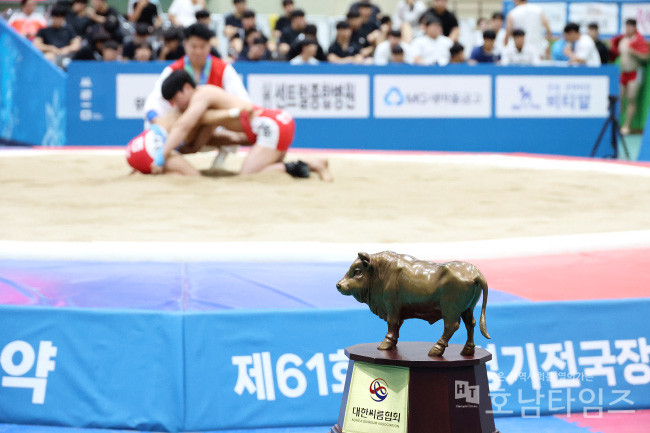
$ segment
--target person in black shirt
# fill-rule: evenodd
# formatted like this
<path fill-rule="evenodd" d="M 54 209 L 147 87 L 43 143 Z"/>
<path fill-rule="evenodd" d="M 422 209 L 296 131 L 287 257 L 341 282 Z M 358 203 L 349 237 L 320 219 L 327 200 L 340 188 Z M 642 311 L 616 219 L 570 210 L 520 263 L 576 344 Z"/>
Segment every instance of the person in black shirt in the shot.
<path fill-rule="evenodd" d="M 247 9 L 246 0 L 233 0 L 234 12 L 230 14 L 225 17 L 225 21 L 224 34 L 229 40 L 233 38 L 236 33 L 242 28 L 242 23 L 241 21 L 242 15 Z"/>
<path fill-rule="evenodd" d="M 196 22 L 204 25 L 213 31 L 213 27 L 210 13 L 208 10 L 202 9 L 195 13 Z M 215 56 L 221 58 L 221 54 L 218 50 L 218 46 L 219 42 L 216 34 L 210 39 L 211 50 L 210 54 Z"/>
<path fill-rule="evenodd" d="M 294 43 L 291 47 L 289 52 L 287 56 L 288 59 L 292 59 L 300 54 L 301 50 L 301 45 L 302 41 L 306 38 L 310 38 L 314 40 L 317 48 L 317 52 L 315 58 L 320 61 L 327 61 L 324 51 L 320 45 L 317 40 L 317 27 L 312 24 L 307 24 L 302 34 L 299 35 Z"/>
<path fill-rule="evenodd" d="M 88 0 L 72 0 L 71 9 L 66 16 L 66 22 L 75 32 L 75 34 L 85 39 L 88 37 L 88 32 L 89 28 L 92 24 L 92 22 L 86 13 Z"/>
<path fill-rule="evenodd" d="M 143 23 L 153 27 L 160 27 L 162 22 L 159 16 L 157 5 L 147 0 L 138 0 L 132 4 L 132 10 L 129 11 L 128 18 L 131 23 Z"/>
<path fill-rule="evenodd" d="M 286 27 L 290 26 L 291 21 L 290 18 L 291 13 L 295 8 L 293 0 L 282 0 L 282 7 L 284 10 L 285 14 L 279 17 L 276 22 L 274 28 L 273 35 L 276 40 L 280 39 L 282 32 Z"/>
<path fill-rule="evenodd" d="M 147 42 L 150 35 L 150 28 L 147 24 L 143 23 L 137 23 L 135 27 L 135 33 L 131 39 L 124 43 L 122 55 L 124 59 L 129 60 L 134 59 L 135 55 L 136 46 Z"/>
<path fill-rule="evenodd" d="M 346 21 L 339 21 L 336 26 L 336 39 L 330 46 L 328 51 L 327 60 L 332 63 L 344 64 L 345 63 L 363 63 L 363 56 L 360 54 L 361 48 L 356 42 L 351 39 L 352 35 L 352 31 L 348 22 Z"/>
<path fill-rule="evenodd" d="M 599 54 L 601 61 L 601 65 L 608 63 L 609 59 L 609 50 L 607 46 L 599 39 L 599 29 L 598 24 L 594 22 L 588 25 L 588 32 L 589 36 L 593 39 Z"/>
<path fill-rule="evenodd" d="M 290 50 L 291 46 L 304 31 L 306 26 L 306 20 L 304 11 L 297 9 L 292 11 L 290 18 L 292 19 L 290 25 L 283 30 L 280 40 L 278 51 L 282 57 L 286 58 Z"/>
<path fill-rule="evenodd" d="M 117 10 L 107 4 L 106 0 L 91 0 L 91 8 L 87 10 L 88 17 L 94 22 L 92 26 L 91 32 L 95 32 L 99 27 L 103 27 L 109 34 L 110 38 L 121 44 L 123 42 L 124 36 L 120 27 L 119 14 Z"/>
<path fill-rule="evenodd" d="M 266 45 L 266 39 L 263 37 L 256 37 L 250 44 L 242 53 L 238 59 L 238 61 L 264 61 L 271 60 L 271 54 Z"/>
<path fill-rule="evenodd" d="M 447 0 L 433 0 L 433 7 L 427 10 L 422 16 L 420 20 L 421 24 L 425 22 L 432 16 L 438 19 L 442 23 L 443 35 L 449 37 L 452 41 L 456 42 L 460 34 L 458 21 L 455 15 L 447 9 Z"/>
<path fill-rule="evenodd" d="M 374 48 L 368 39 L 369 35 L 365 33 L 366 29 L 363 28 L 363 19 L 358 11 L 349 11 L 346 16 L 349 27 L 351 31 L 351 40 L 353 43 L 361 48 L 361 55 L 365 58 L 372 54 Z"/>
<path fill-rule="evenodd" d="M 181 28 L 170 28 L 163 33 L 163 44 L 156 56 L 158 60 L 177 60 L 185 55 L 185 51 L 182 44 L 183 36 Z"/>
<path fill-rule="evenodd" d="M 52 7 L 51 14 L 51 25 L 38 31 L 34 40 L 35 47 L 44 53 L 45 57 L 54 62 L 61 67 L 63 67 L 63 59 L 72 57 L 81 47 L 81 38 L 77 36 L 71 28 L 65 25 L 65 18 L 67 14 L 67 8 L 60 4 L 56 4 Z"/>
<path fill-rule="evenodd" d="M 110 34 L 101 26 L 96 26 L 92 31 L 88 37 L 88 44 L 84 45 L 73 57 L 73 60 L 102 60 L 102 53 L 104 44 L 110 40 Z"/>
<path fill-rule="evenodd" d="M 151 44 L 148 42 L 143 42 L 135 45 L 135 51 L 134 60 L 143 62 L 147 62 L 153 60 L 153 50 Z"/>
<path fill-rule="evenodd" d="M 360 11 L 360 7 L 368 6 L 371 10 L 371 16 L 373 20 L 378 20 L 378 16 L 381 12 L 379 7 L 373 4 L 368 0 L 361 0 L 363 1 L 358 1 L 354 3 L 350 6 L 349 10 Z"/>

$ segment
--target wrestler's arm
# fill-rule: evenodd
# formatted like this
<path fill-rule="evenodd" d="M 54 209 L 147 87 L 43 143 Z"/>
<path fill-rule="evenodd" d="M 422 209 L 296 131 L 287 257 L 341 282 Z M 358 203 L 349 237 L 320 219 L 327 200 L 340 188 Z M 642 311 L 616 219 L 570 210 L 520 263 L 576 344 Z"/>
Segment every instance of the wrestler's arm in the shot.
<path fill-rule="evenodd" d="M 201 118 L 208 108 L 210 104 L 209 98 L 201 92 L 198 91 L 193 97 L 187 109 L 173 126 L 169 134 L 163 151 L 163 155 L 166 159 L 176 147 L 178 147 L 188 136 L 191 131 L 198 125 Z"/>

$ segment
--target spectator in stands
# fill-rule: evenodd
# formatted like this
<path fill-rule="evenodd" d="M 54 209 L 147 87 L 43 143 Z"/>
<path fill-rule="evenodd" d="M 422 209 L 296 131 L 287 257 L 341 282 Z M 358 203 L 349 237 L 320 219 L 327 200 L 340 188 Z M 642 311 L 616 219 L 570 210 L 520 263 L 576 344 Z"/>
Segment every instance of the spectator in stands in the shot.
<path fill-rule="evenodd" d="M 245 60 L 248 56 L 248 53 L 252 45 L 256 40 L 261 39 L 263 40 L 266 47 L 267 40 L 261 32 L 256 28 L 252 28 L 245 31 L 244 42 L 242 50 L 238 55 L 237 60 L 241 59 Z"/>
<path fill-rule="evenodd" d="M 135 53 L 134 60 L 142 62 L 147 62 L 153 60 L 153 50 L 151 44 L 148 42 L 143 42 L 135 45 Z"/>
<path fill-rule="evenodd" d="M 373 9 L 371 3 L 359 2 L 357 8 L 362 20 L 362 24 L 360 29 L 361 35 L 366 38 L 369 44 L 375 44 L 380 32 L 380 22 L 373 13 Z"/>
<path fill-rule="evenodd" d="M 316 40 L 311 37 L 306 37 L 301 40 L 299 44 L 300 48 L 300 54 L 290 60 L 290 64 L 295 65 L 316 65 L 320 63 L 315 57 L 317 53 L 318 45 L 316 42 Z"/>
<path fill-rule="evenodd" d="M 496 33 L 492 29 L 483 31 L 483 45 L 474 48 L 471 54 L 470 59 L 473 63 L 495 63 L 499 60 L 499 56 L 496 52 L 495 47 Z"/>
<path fill-rule="evenodd" d="M 102 55 L 102 61 L 115 61 L 119 60 L 119 43 L 113 40 L 109 40 L 103 44 Z"/>
<path fill-rule="evenodd" d="M 601 65 L 600 56 L 593 40 L 589 35 L 583 34 L 580 33 L 580 28 L 578 24 L 569 22 L 564 29 L 564 39 L 567 42 L 564 49 L 564 53 L 569 59 L 569 64 L 592 66 L 593 67 Z"/>
<path fill-rule="evenodd" d="M 291 21 L 289 26 L 284 29 L 280 38 L 280 42 L 278 46 L 278 52 L 281 57 L 286 58 L 291 48 L 291 45 L 295 43 L 298 37 L 304 32 L 306 25 L 306 20 L 304 11 L 300 9 L 296 9 L 291 12 L 290 17 Z"/>
<path fill-rule="evenodd" d="M 238 33 L 242 27 L 242 16 L 247 9 L 247 5 L 246 0 L 233 0 L 234 11 L 226 16 L 225 19 L 224 35 L 230 40 Z"/>
<path fill-rule="evenodd" d="M 128 6 L 128 20 L 132 23 L 143 23 L 156 28 L 160 27 L 162 23 L 160 16 L 160 5 L 158 0 L 130 0 Z"/>
<path fill-rule="evenodd" d="M 206 8 L 206 0 L 173 0 L 168 11 L 168 18 L 175 27 L 188 27 L 196 22 L 195 13 Z"/>
<path fill-rule="evenodd" d="M 416 38 L 411 45 L 414 64 L 427 65 L 437 64 L 443 66 L 449 63 L 450 57 L 450 49 L 454 43 L 451 39 L 443 35 L 442 24 L 438 18 L 429 16 L 425 24 L 425 34 Z"/>
<path fill-rule="evenodd" d="M 101 60 L 102 56 L 103 44 L 110 40 L 110 35 L 103 27 L 99 26 L 92 30 L 88 37 L 88 43 L 85 45 L 73 56 L 73 60 Z"/>
<path fill-rule="evenodd" d="M 151 34 L 151 28 L 147 24 L 143 23 L 137 23 L 135 26 L 135 32 L 132 38 L 130 38 L 124 43 L 122 55 L 124 59 L 129 60 L 133 60 L 135 56 L 136 45 L 137 46 L 141 45 L 139 44 L 147 43 Z"/>
<path fill-rule="evenodd" d="M 492 14 L 490 25 L 491 28 L 496 34 L 495 44 L 494 49 L 496 54 L 500 55 L 503 50 L 505 46 L 505 42 L 506 30 L 503 25 L 504 19 L 504 15 L 500 12 L 496 12 Z"/>
<path fill-rule="evenodd" d="M 88 32 L 92 22 L 87 15 L 87 8 L 88 0 L 72 0 L 71 9 L 66 16 L 66 24 L 71 27 L 76 34 L 84 39 L 88 37 Z"/>
<path fill-rule="evenodd" d="M 318 42 L 317 37 L 317 27 L 312 24 L 307 24 L 303 32 L 297 37 L 296 42 L 292 45 L 288 54 L 286 58 L 292 59 L 300 54 L 301 50 L 301 41 L 306 38 L 312 38 L 316 44 L 317 48 L 317 53 L 314 57 L 320 62 L 327 61 L 324 51 Z"/>
<path fill-rule="evenodd" d="M 433 0 L 433 6 L 423 14 L 421 22 L 427 23 L 429 17 L 435 17 L 441 22 L 443 35 L 449 38 L 454 42 L 458 40 L 460 33 L 458 21 L 455 15 L 447 9 L 447 0 Z"/>
<path fill-rule="evenodd" d="M 392 63 L 406 63 L 405 57 L 405 53 L 401 45 L 396 45 L 391 48 L 391 53 L 392 55 L 390 61 Z"/>
<path fill-rule="evenodd" d="M 450 59 L 449 64 L 458 64 L 465 63 L 466 61 L 464 53 L 464 46 L 457 42 L 451 46 L 450 50 Z"/>
<path fill-rule="evenodd" d="M 241 25 L 231 39 L 230 38 L 228 53 L 233 59 L 237 59 L 246 45 L 245 40 L 247 35 L 254 31 L 258 31 L 262 37 L 261 31 L 257 30 L 255 12 L 251 10 L 245 10 L 241 15 L 240 21 Z"/>
<path fill-rule="evenodd" d="M 526 35 L 524 31 L 520 29 L 515 29 L 512 33 L 512 38 L 514 43 L 509 44 L 505 47 L 501 56 L 501 65 L 539 65 L 541 61 L 541 58 L 536 48 L 532 45 L 526 43 Z"/>
<path fill-rule="evenodd" d="M 635 19 L 627 19 L 625 22 L 625 29 L 624 33 L 615 37 L 612 41 L 611 49 L 613 60 L 620 56 L 620 67 L 621 71 L 620 80 L 621 107 L 626 100 L 627 104 L 624 123 L 621 128 L 621 133 L 625 134 L 629 134 L 632 121 L 636 113 L 638 94 L 643 81 L 642 78 L 643 65 L 649 58 L 649 50 L 648 43 L 637 29 L 637 23 Z"/>
<path fill-rule="evenodd" d="M 370 14 L 373 20 L 377 21 L 381 12 L 379 7 L 373 4 L 368 0 L 361 0 L 354 3 L 350 6 L 349 10 L 354 11 L 359 11 L 361 14 L 361 8 L 366 7 L 370 7 Z"/>
<path fill-rule="evenodd" d="M 196 22 L 204 25 L 210 29 L 214 31 L 210 13 L 208 10 L 203 9 L 195 12 Z M 219 41 L 215 34 L 210 41 L 211 47 L 211 54 L 221 58 L 221 55 L 218 50 Z"/>
<path fill-rule="evenodd" d="M 363 18 L 359 11 L 350 10 L 346 16 L 347 21 L 352 32 L 351 36 L 351 40 L 354 44 L 360 46 L 361 50 L 360 54 L 365 58 L 371 55 L 373 51 L 373 48 L 370 43 L 363 27 Z"/>
<path fill-rule="evenodd" d="M 402 38 L 404 42 L 409 43 L 412 41 L 414 31 L 419 24 L 420 19 L 427 9 L 425 3 L 421 0 L 400 0 L 397 4 L 396 9 L 392 17 L 393 25 L 396 28 L 400 29 L 402 33 Z"/>
<path fill-rule="evenodd" d="M 363 56 L 360 54 L 361 48 L 356 42 L 351 39 L 352 31 L 347 21 L 339 21 L 336 26 L 336 37 L 334 41 L 330 46 L 328 51 L 327 60 L 332 63 L 344 64 L 347 63 L 362 63 L 364 60 Z"/>
<path fill-rule="evenodd" d="M 539 4 L 531 4 L 526 0 L 514 0 L 515 8 L 509 12 L 506 18 L 506 29 L 505 44 L 507 45 L 515 29 L 519 29 L 524 31 L 527 45 L 531 46 L 541 57 L 548 58 L 547 53 L 552 35 L 549 22 L 543 10 Z"/>
<path fill-rule="evenodd" d="M 391 17 L 387 16 L 382 16 L 379 22 L 379 30 L 378 35 L 374 43 L 375 47 L 388 39 L 390 33 L 393 29 L 392 21 Z"/>
<path fill-rule="evenodd" d="M 280 38 L 284 29 L 290 26 L 291 22 L 290 16 L 295 7 L 293 0 L 282 0 L 282 7 L 284 11 L 284 15 L 280 16 L 277 20 L 274 27 L 273 36 L 277 42 Z"/>
<path fill-rule="evenodd" d="M 108 4 L 106 0 L 91 0 L 91 7 L 87 11 L 88 17 L 95 23 L 91 26 L 95 29 L 101 26 L 110 34 L 111 39 L 112 39 L 119 43 L 123 43 L 124 36 L 120 27 L 119 12 Z"/>
<path fill-rule="evenodd" d="M 471 48 L 472 50 L 476 47 L 483 45 L 483 32 L 490 27 L 490 23 L 483 17 L 479 17 L 476 23 L 476 27 L 473 31 L 473 44 Z"/>
<path fill-rule="evenodd" d="M 182 58 L 185 54 L 185 50 L 182 43 L 183 36 L 181 28 L 170 28 L 163 33 L 163 44 L 160 48 L 156 56 L 158 60 L 176 60 Z"/>
<path fill-rule="evenodd" d="M 378 45 L 373 56 L 375 65 L 385 65 L 391 62 L 393 57 L 393 47 L 400 46 L 406 62 L 411 61 L 407 54 L 409 51 L 409 46 L 402 39 L 402 34 L 400 30 L 392 30 L 389 35 L 388 39 Z"/>
<path fill-rule="evenodd" d="M 34 39 L 38 31 L 47 27 L 47 22 L 44 17 L 40 12 L 36 12 L 36 4 L 35 0 L 21 0 L 20 10 L 13 13 L 7 23 L 16 30 L 20 34 L 30 40 Z"/>
<path fill-rule="evenodd" d="M 566 40 L 562 37 L 552 43 L 550 52 L 551 60 L 558 62 L 568 62 L 569 58 L 565 55 Z"/>
<path fill-rule="evenodd" d="M 65 18 L 67 14 L 67 8 L 61 4 L 55 4 L 52 8 L 50 13 L 51 17 L 51 25 L 39 31 L 33 41 L 36 48 L 43 52 L 46 58 L 63 68 L 68 64 L 63 62 L 70 59 L 81 47 L 81 38 L 75 34 L 71 28 L 65 25 Z"/>
<path fill-rule="evenodd" d="M 593 22 L 588 25 L 588 35 L 591 37 L 595 44 L 599 54 L 601 60 L 601 64 L 606 64 L 609 60 L 609 49 L 605 44 L 599 37 L 599 28 L 597 23 Z"/>
<path fill-rule="evenodd" d="M 267 61 L 273 59 L 270 51 L 267 47 L 265 38 L 258 36 L 250 44 L 248 48 L 243 51 L 241 56 L 237 59 L 240 61 Z"/>

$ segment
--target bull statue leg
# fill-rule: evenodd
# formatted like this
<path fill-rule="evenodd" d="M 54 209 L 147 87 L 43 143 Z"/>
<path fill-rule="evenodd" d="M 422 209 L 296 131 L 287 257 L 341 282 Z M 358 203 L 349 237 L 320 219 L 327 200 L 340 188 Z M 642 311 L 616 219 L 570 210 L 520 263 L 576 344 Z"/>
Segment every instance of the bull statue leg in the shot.
<path fill-rule="evenodd" d="M 471 308 L 469 308 L 460 315 L 466 327 L 467 333 L 467 340 L 465 345 L 462 351 L 461 350 L 461 355 L 466 356 L 473 356 L 475 352 L 475 346 L 473 337 L 474 329 L 476 322 L 473 316 L 473 312 Z"/>
<path fill-rule="evenodd" d="M 399 330 L 404 320 L 398 320 L 394 318 L 389 317 L 387 320 L 388 327 L 388 331 L 384 339 L 378 347 L 379 350 L 388 350 L 392 349 L 396 346 L 399 336 Z"/>
<path fill-rule="evenodd" d="M 428 355 L 431 356 L 442 356 L 447 346 L 450 339 L 453 335 L 460 325 L 460 318 L 456 318 L 454 322 L 452 318 L 444 317 L 444 331 L 442 337 L 438 341 L 431 349 Z"/>

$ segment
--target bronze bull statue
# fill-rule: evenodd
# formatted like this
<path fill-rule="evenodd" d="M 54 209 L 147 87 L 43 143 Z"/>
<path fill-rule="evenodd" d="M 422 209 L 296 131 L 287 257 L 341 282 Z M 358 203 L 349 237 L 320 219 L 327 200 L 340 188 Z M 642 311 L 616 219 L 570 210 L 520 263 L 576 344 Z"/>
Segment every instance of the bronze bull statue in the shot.
<path fill-rule="evenodd" d="M 473 336 L 476 323 L 472 312 L 482 293 L 483 300 L 480 318 L 480 330 L 484 337 L 490 339 L 486 327 L 485 313 L 488 291 L 487 281 L 476 267 L 469 263 L 456 261 L 445 263 L 440 263 L 418 260 L 413 257 L 387 251 L 375 254 L 359 253 L 346 275 L 335 285 L 342 295 L 352 295 L 356 300 L 367 304 L 372 312 L 388 323 L 388 332 L 378 349 L 387 350 L 394 348 L 398 342 L 400 328 L 405 319 L 416 318 L 425 320 L 432 324 L 440 319 L 444 320 L 444 331 L 442 336 L 429 352 L 429 356 L 441 356 L 448 345 L 449 340 L 459 327 L 461 317 L 467 329 L 467 340 L 461 354 L 465 356 L 473 356 L 475 351 Z"/>

